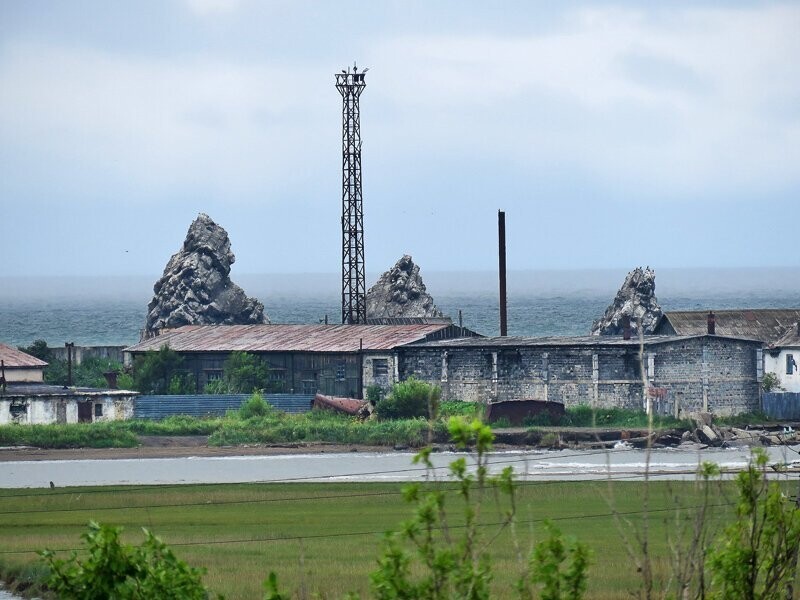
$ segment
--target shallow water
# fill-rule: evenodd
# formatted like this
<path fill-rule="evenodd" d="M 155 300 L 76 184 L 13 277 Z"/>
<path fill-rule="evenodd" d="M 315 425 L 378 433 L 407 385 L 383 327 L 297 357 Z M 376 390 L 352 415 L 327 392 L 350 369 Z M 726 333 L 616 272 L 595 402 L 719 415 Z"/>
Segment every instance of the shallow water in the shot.
<path fill-rule="evenodd" d="M 193 457 L 154 459 L 27 461 L 0 463 L 0 488 L 46 488 L 53 482 L 56 487 L 127 485 L 312 481 L 319 482 L 347 481 L 366 482 L 419 480 L 425 478 L 425 469 L 412 464 L 412 453 L 341 453 L 273 456 Z M 582 451 L 567 450 L 563 451 L 517 451 L 493 453 L 490 458 L 490 470 L 495 473 L 511 465 L 521 480 L 596 480 L 600 479 L 643 480 L 645 471 L 645 452 L 641 450 L 610 450 Z M 750 453 L 748 448 L 733 449 L 707 449 L 699 452 L 670 449 L 652 450 L 649 476 L 659 479 L 687 479 L 693 477 L 701 461 L 711 461 L 728 470 L 742 469 L 747 463 Z M 800 459 L 800 446 L 767 448 L 771 463 L 789 463 Z M 447 465 L 461 454 L 445 452 L 432 455 L 436 478 L 448 478 Z"/>

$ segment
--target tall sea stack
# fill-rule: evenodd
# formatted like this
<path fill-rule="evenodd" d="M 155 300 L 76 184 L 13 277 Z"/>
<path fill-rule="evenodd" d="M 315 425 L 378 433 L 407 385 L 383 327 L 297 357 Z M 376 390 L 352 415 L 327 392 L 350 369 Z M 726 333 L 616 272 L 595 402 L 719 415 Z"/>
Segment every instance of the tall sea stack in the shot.
<path fill-rule="evenodd" d="M 644 269 L 639 266 L 629 273 L 611 305 L 607 309 L 602 317 L 593 323 L 591 335 L 621 335 L 624 329 L 623 316 L 630 317 L 631 334 L 638 335 L 638 324 L 641 323 L 644 334 L 652 334 L 663 313 L 655 295 L 655 272 L 648 267 Z"/>
<path fill-rule="evenodd" d="M 172 256 L 165 268 L 162 276 L 154 286 L 154 296 L 148 306 L 144 337 L 151 337 L 163 328 L 173 328 L 189 324 L 258 324 L 269 323 L 262 303 L 256 299 L 247 297 L 243 290 L 229 279 L 230 269 L 235 260 L 227 232 L 207 215 L 201 213 L 190 226 L 181 250 Z"/>
<path fill-rule="evenodd" d="M 411 256 L 405 254 L 391 269 L 382 274 L 377 283 L 368 290 L 366 298 L 368 319 L 406 317 L 431 317 L 440 318 L 444 315 L 435 305 L 432 297 L 428 294 L 419 272 L 419 266 L 414 263 Z"/>

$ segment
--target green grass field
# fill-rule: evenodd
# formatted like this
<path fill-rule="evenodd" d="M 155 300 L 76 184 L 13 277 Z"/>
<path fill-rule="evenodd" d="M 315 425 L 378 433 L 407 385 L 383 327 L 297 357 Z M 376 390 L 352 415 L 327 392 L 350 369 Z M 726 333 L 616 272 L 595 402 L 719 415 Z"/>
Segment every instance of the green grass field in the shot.
<path fill-rule="evenodd" d="M 369 573 L 374 570 L 383 533 L 410 516 L 411 507 L 403 502 L 399 484 L 300 484 L 296 483 L 24 490 L 0 490 L 0 562 L 6 569 L 37 561 L 35 553 L 13 553 L 19 550 L 77 548 L 89 519 L 125 527 L 127 541 L 141 541 L 140 526 L 148 527 L 173 547 L 177 555 L 194 566 L 207 567 L 206 585 L 230 599 L 261 597 L 261 581 L 274 569 L 284 589 L 318 594 L 326 598 L 339 598 L 351 590 L 368 597 Z M 624 537 L 633 540 L 632 532 L 614 522 L 606 497 L 612 494 L 614 507 L 635 525 L 642 525 L 643 483 L 624 482 L 598 483 L 537 482 L 519 485 L 518 531 L 527 550 L 542 530 L 542 519 L 552 519 L 564 533 L 574 535 L 590 546 L 595 555 L 590 572 L 590 598 L 623 598 L 637 586 L 637 574 L 625 548 Z M 701 504 L 699 485 L 690 482 L 650 483 L 651 506 L 650 537 L 658 575 L 664 576 L 668 562 L 667 532 L 674 529 L 676 496 L 685 507 Z M 495 577 L 495 597 L 508 597 L 518 567 L 507 530 L 493 540 L 490 547 Z M 732 483 L 713 484 L 711 520 L 718 525 L 731 517 Z M 481 518 L 489 523 L 500 519 L 496 510 L 484 510 Z M 481 529 L 487 540 L 495 536 L 496 526 Z M 451 499 L 452 515 L 459 514 L 457 500 Z"/>

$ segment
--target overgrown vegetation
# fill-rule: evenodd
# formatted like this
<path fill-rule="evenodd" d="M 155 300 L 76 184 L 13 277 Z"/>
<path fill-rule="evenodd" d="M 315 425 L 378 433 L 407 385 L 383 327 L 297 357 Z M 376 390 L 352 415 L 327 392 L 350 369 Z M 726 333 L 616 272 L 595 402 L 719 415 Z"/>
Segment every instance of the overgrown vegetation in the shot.
<path fill-rule="evenodd" d="M 523 422 L 528 426 L 596 427 L 619 427 L 642 428 L 648 426 L 648 416 L 644 411 L 619 408 L 595 408 L 588 405 L 581 405 L 574 407 L 566 408 L 564 417 L 559 417 L 544 413 L 528 418 Z M 670 416 L 660 415 L 653 415 L 653 425 L 658 428 L 686 426 L 686 422 Z"/>
<path fill-rule="evenodd" d="M 137 547 L 121 543 L 120 536 L 122 529 L 90 522 L 88 532 L 82 535 L 86 548 L 81 559 L 75 551 L 67 560 L 57 558 L 56 552 L 45 550 L 40 554 L 51 572 L 46 582 L 47 587 L 62 600 L 105 600 L 111 598 L 122 600 L 153 600 L 157 599 L 192 600 L 206 600 L 210 595 L 200 580 L 205 570 L 191 567 L 176 557 L 173 551 L 147 529 L 143 529 L 145 540 Z"/>
<path fill-rule="evenodd" d="M 122 364 L 114 360 L 92 357 L 88 357 L 83 360 L 80 365 L 73 364 L 72 386 L 81 387 L 108 388 L 108 383 L 103 373 L 110 372 L 122 373 Z M 27 347 L 20 347 L 21 350 L 48 363 L 42 372 L 45 383 L 56 385 L 67 385 L 69 380 L 68 368 L 68 361 L 56 359 L 52 348 L 48 346 L 46 340 L 37 340 Z"/>
<path fill-rule="evenodd" d="M 445 491 L 436 488 L 424 490 L 422 484 L 412 484 L 403 489 L 404 498 L 415 506 L 413 517 L 394 532 L 387 534 L 378 562 L 378 569 L 371 574 L 372 593 L 379 600 L 434 600 L 452 598 L 477 600 L 490 598 L 493 572 L 491 555 L 499 532 L 508 529 L 517 555 L 517 596 L 524 599 L 539 598 L 544 600 L 581 599 L 586 590 L 590 550 L 586 546 L 571 539 L 566 540 L 554 526 L 548 524 L 545 539 L 538 543 L 526 560 L 520 549 L 527 544 L 518 539 L 516 524 L 516 488 L 512 467 L 506 467 L 497 475 L 491 475 L 488 461 L 493 439 L 491 429 L 480 421 L 454 417 L 447 423 L 451 439 L 461 450 L 471 450 L 472 469 L 464 456 L 450 463 L 449 470 L 455 482 L 457 507 L 463 515 L 456 519 Z M 434 472 L 430 447 L 416 455 L 413 462 L 427 467 L 430 483 Z M 493 518 L 498 512 L 503 516 L 499 522 L 487 520 L 487 512 Z M 493 501 L 496 509 L 490 512 L 484 504 Z"/>
<path fill-rule="evenodd" d="M 708 563 L 710 574 L 711 598 L 723 600 L 743 600 L 793 597 L 792 588 L 796 579 L 800 546 L 800 510 L 797 504 L 785 496 L 777 483 L 768 481 L 766 475 L 768 457 L 762 449 L 756 449 L 749 467 L 737 476 L 738 500 L 736 507 L 736 518 L 726 527 L 713 548 L 709 550 Z"/>
<path fill-rule="evenodd" d="M 206 386 L 205 392 L 216 394 L 247 394 L 259 391 L 266 392 L 283 392 L 283 386 L 281 382 L 271 380 L 268 363 L 255 354 L 244 352 L 232 352 L 223 365 L 223 373 L 221 379 L 209 382 Z"/>
<path fill-rule="evenodd" d="M 158 351 L 148 352 L 135 358 L 133 373 L 134 389 L 147 394 L 191 394 L 196 393 L 196 386 L 190 375 L 183 370 L 183 358 L 177 353 L 164 344 Z"/>
<path fill-rule="evenodd" d="M 438 409 L 441 391 L 438 387 L 411 377 L 404 381 L 394 384 L 389 394 L 378 402 L 376 408 L 376 414 L 381 419 L 394 419 L 426 417 L 435 419 L 438 414 Z"/>
<path fill-rule="evenodd" d="M 780 380 L 777 374 L 773 372 L 765 372 L 762 379 L 762 388 L 764 392 L 776 392 L 783 391 L 783 388 L 780 383 Z"/>
<path fill-rule="evenodd" d="M 426 443 L 431 428 L 435 439 L 443 442 L 446 438 L 446 428 L 443 422 L 437 421 L 432 424 L 424 419 L 376 420 L 361 421 L 357 418 L 326 411 L 316 411 L 293 415 L 271 410 L 263 416 L 252 416 L 248 418 L 229 417 L 222 420 L 219 427 L 209 436 L 209 445 L 222 446 L 249 444 L 260 444 L 322 442 L 328 443 L 401 446 L 419 447 Z"/>
<path fill-rule="evenodd" d="M 111 422 L 95 423 L 56 424 L 42 425 L 6 425 L 0 426 L 0 446 L 31 446 L 41 448 L 100 448 L 123 447 L 136 447 L 139 443 L 135 432 L 127 426 L 121 427 Z"/>

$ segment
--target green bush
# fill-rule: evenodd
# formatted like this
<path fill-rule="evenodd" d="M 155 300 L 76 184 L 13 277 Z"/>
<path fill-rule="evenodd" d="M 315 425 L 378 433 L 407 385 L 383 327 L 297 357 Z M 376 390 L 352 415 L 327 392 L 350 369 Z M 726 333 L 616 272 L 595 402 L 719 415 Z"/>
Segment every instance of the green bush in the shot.
<path fill-rule="evenodd" d="M 460 416 L 483 419 L 485 409 L 485 405 L 481 403 L 461 401 L 443 401 L 439 403 L 439 416 L 445 420 L 451 417 Z"/>
<path fill-rule="evenodd" d="M 438 413 L 438 408 L 441 391 L 438 387 L 412 377 L 394 385 L 389 395 L 378 403 L 376 407 L 376 414 L 381 419 L 394 419 L 424 417 L 435 418 Z"/>
<path fill-rule="evenodd" d="M 206 600 L 210 595 L 200 580 L 205 570 L 193 568 L 177 558 L 169 547 L 144 528 L 145 539 L 140 547 L 125 545 L 120 540 L 121 528 L 106 526 L 91 522 L 87 533 L 82 536 L 87 546 L 85 555 L 81 560 L 75 552 L 66 560 L 58 559 L 53 551 L 45 551 L 40 554 L 51 572 L 46 584 L 59 598 L 69 600 L 103 600 L 109 598 L 124 600 L 171 599 Z"/>
<path fill-rule="evenodd" d="M 223 365 L 223 373 L 222 378 L 208 383 L 204 391 L 209 394 L 248 394 L 258 391 L 265 391 L 278 392 L 283 391 L 281 382 L 271 381 L 269 365 L 259 356 L 245 352 L 232 352 Z"/>
<path fill-rule="evenodd" d="M 151 394 L 188 393 L 182 389 L 186 381 L 181 369 L 183 361 L 179 354 L 170 349 L 167 345 L 163 345 L 158 351 L 151 351 L 137 357 L 134 364 L 134 388 L 142 393 Z"/>
<path fill-rule="evenodd" d="M 264 399 L 260 393 L 256 392 L 252 394 L 252 395 L 239 409 L 238 414 L 241 419 L 249 419 L 253 417 L 262 417 L 272 412 L 273 408 Z"/>
<path fill-rule="evenodd" d="M 366 387 L 366 398 L 371 404 L 375 405 L 382 399 L 384 394 L 383 389 L 380 385 L 373 384 Z"/>

